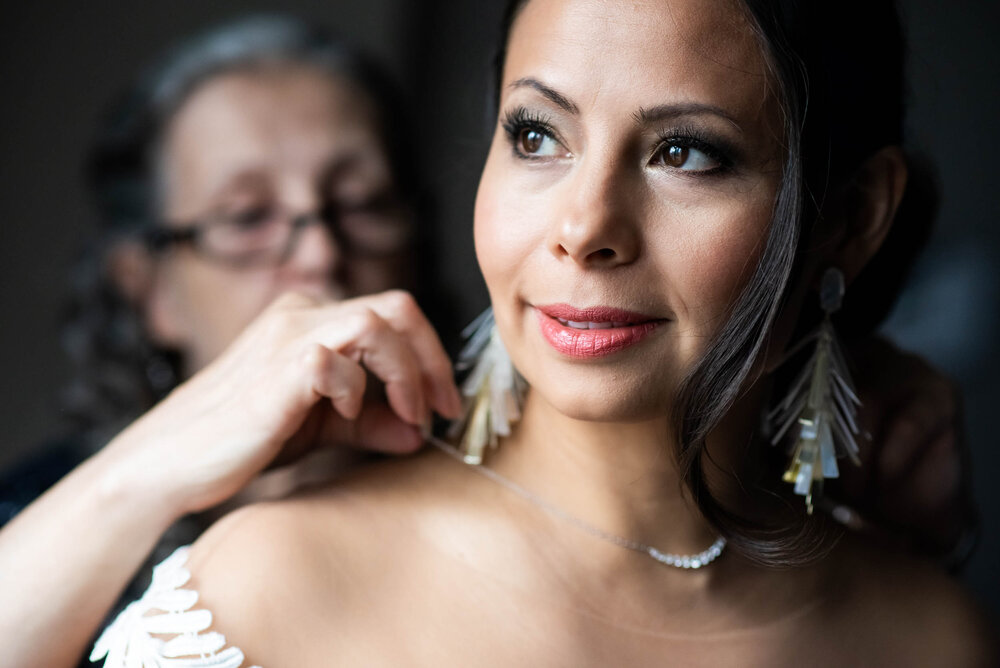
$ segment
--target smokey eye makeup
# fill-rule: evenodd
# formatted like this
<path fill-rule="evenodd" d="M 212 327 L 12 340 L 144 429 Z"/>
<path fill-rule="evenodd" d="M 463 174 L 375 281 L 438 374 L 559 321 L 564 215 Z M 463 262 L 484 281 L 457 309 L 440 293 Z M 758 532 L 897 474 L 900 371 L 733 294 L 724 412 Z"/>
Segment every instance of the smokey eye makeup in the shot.
<path fill-rule="evenodd" d="M 549 117 L 529 110 L 525 107 L 519 106 L 508 111 L 503 115 L 501 124 L 508 142 L 516 158 L 530 160 L 565 156 L 569 154 L 553 128 Z"/>
<path fill-rule="evenodd" d="M 656 134 L 655 144 L 647 157 L 647 165 L 691 176 L 710 176 L 721 175 L 733 170 L 738 162 L 739 151 L 726 139 L 692 122 L 675 126 L 661 128 Z M 507 141 L 515 158 L 532 161 L 568 157 L 569 153 L 554 127 L 550 116 L 530 110 L 523 106 L 516 106 L 503 114 L 501 124 Z"/>
<path fill-rule="evenodd" d="M 692 123 L 673 127 L 661 128 L 657 134 L 658 140 L 648 160 L 651 166 L 677 170 L 695 175 L 711 176 L 723 174 L 734 170 L 738 162 L 739 151 L 726 139 Z"/>

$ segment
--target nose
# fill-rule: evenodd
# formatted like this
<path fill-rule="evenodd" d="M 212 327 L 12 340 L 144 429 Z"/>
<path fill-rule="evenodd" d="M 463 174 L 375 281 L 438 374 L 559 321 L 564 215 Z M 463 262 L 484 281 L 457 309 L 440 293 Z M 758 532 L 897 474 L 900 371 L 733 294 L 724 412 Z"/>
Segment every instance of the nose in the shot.
<path fill-rule="evenodd" d="M 342 250 L 330 225 L 326 222 L 322 210 L 324 195 L 316 186 L 316 181 L 309 170 L 286 169 L 278 183 L 280 199 L 286 211 L 292 216 L 293 234 L 281 268 L 289 280 L 294 281 L 304 279 L 313 282 L 320 277 L 328 284 L 337 272 L 342 261 Z"/>
<path fill-rule="evenodd" d="M 328 284 L 338 272 L 343 260 L 343 250 L 337 241 L 330 226 L 319 216 L 311 216 L 297 232 L 297 237 L 282 267 L 284 272 L 299 280 L 314 281 L 321 280 Z"/>
<path fill-rule="evenodd" d="M 631 207 L 627 173 L 623 166 L 610 159 L 595 154 L 580 162 L 562 184 L 565 196 L 556 198 L 557 213 L 547 239 L 548 249 L 558 259 L 572 261 L 583 268 L 609 268 L 631 263 L 638 257 L 640 249 L 640 233 Z"/>

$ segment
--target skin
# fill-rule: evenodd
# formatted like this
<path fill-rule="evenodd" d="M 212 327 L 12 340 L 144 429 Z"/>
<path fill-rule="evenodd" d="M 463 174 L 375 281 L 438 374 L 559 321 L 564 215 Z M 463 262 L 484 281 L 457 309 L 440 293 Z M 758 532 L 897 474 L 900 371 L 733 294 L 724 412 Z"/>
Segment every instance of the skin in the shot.
<path fill-rule="evenodd" d="M 239 212 L 259 207 L 280 207 L 294 215 L 317 211 L 325 202 L 362 203 L 394 192 L 395 187 L 371 102 L 346 81 L 332 80 L 325 73 L 288 65 L 222 75 L 192 93 L 165 132 L 162 176 L 166 219 L 173 226 L 204 219 L 217 212 Z M 205 367 L 269 304 L 284 292 L 295 291 L 328 299 L 341 299 L 384 291 L 408 284 L 407 262 L 411 227 L 408 212 L 401 208 L 387 214 L 377 230 L 386 246 L 397 249 L 380 258 L 345 252 L 322 224 L 305 227 L 289 260 L 279 265 L 236 268 L 200 256 L 189 247 L 179 248 L 158 260 L 143 300 L 147 305 L 150 332 L 162 343 L 185 351 L 189 372 Z"/>
<path fill-rule="evenodd" d="M 498 125 L 476 202 L 476 243 L 501 332 L 516 364 L 532 382 L 523 421 L 488 465 L 603 531 L 683 554 L 701 551 L 713 534 L 683 496 L 672 460 L 666 421 L 656 410 L 712 333 L 760 245 L 776 188 L 774 114 L 759 50 L 734 3 L 696 0 L 618 4 L 586 0 L 533 0 L 518 18 L 510 38 L 500 113 L 517 104 L 538 106 L 554 126 L 544 161 L 517 158 Z M 347 665 L 547 665 L 560 666 L 677 665 L 988 665 L 985 625 L 955 585 L 924 565 L 844 539 L 827 559 L 793 571 L 763 570 L 731 552 L 700 572 L 674 570 L 587 534 L 434 451 L 412 460 L 377 465 L 341 483 L 288 501 L 249 507 L 225 518 L 195 545 L 190 560 L 192 584 L 220 630 L 257 665 L 321 665 L 334 659 Z M 694 102 L 721 107 L 743 130 L 733 171 L 691 176 L 651 159 L 661 142 L 634 122 L 638 108 Z M 617 306 L 653 314 L 667 321 L 639 345 L 598 362 L 562 358 L 542 342 L 531 306 L 539 300 Z M 850 273 L 870 257 L 891 221 L 905 175 L 897 152 L 889 150 L 870 163 L 869 206 L 814 264 L 839 258 Z M 750 392 L 712 437 L 711 447 L 725 461 L 752 432 L 758 392 Z M 529 77 L 555 90 L 578 110 L 567 114 L 533 86 L 513 85 Z M 699 117 L 684 125 L 717 122 Z"/>
<path fill-rule="evenodd" d="M 567 69 L 555 59 L 549 67 L 538 67 L 536 50 L 520 48 L 523 40 L 539 37 L 525 30 L 514 35 L 503 96 L 501 115 L 523 106 L 532 115 L 552 119 L 562 144 L 551 143 L 552 159 L 544 156 L 548 146 L 526 161 L 518 158 L 500 136 L 495 137 L 480 186 L 476 212 L 477 254 L 487 281 L 501 331 L 517 367 L 525 369 L 532 387 L 545 387 L 563 412 L 582 418 L 642 419 L 661 414 L 669 392 L 699 355 L 761 249 L 780 175 L 780 156 L 776 153 L 775 104 L 767 95 L 763 68 L 755 47 L 744 39 L 734 43 L 735 29 L 711 32 L 721 22 L 715 11 L 700 11 L 676 20 L 695 22 L 692 38 L 720 57 L 719 67 L 703 68 L 704 55 L 682 46 L 688 36 L 660 37 L 664 52 L 650 61 L 646 43 L 629 35 L 634 19 L 621 9 L 606 37 L 623 55 L 621 64 L 598 90 L 590 73 L 605 57 L 603 50 L 589 55 L 579 68 Z M 565 363 L 539 337 L 533 306 L 563 301 L 575 306 L 610 305 L 668 320 L 647 345 L 603 363 Z M 710 169 L 716 162 L 702 152 L 691 155 L 683 170 L 659 165 L 661 137 L 688 128 L 726 140 L 745 156 L 728 175 L 696 176 L 699 163 Z M 526 29 L 551 20 L 574 31 L 593 32 L 594 16 L 576 11 L 525 22 Z M 527 77 L 557 91 L 578 106 L 576 113 L 566 112 L 529 85 L 515 83 Z M 642 379 L 625 383 L 596 382 L 597 367 Z M 628 115 L 667 104 L 663 118 L 637 124 Z M 706 101 L 722 111 L 683 113 L 683 103 Z M 647 67 L 627 69 L 643 57 Z M 711 94 L 731 83 L 724 95 Z M 702 76 L 692 81 L 695 68 Z"/>
<path fill-rule="evenodd" d="M 676 552 L 700 551 L 714 538 L 677 489 L 662 418 L 653 410 L 700 349 L 757 251 L 775 186 L 774 113 L 757 56 L 729 5 L 639 4 L 640 17 L 604 4 L 535 1 L 512 35 L 507 84 L 515 68 L 565 88 L 579 112 L 558 119 L 567 159 L 541 167 L 516 162 L 499 126 L 477 204 L 477 245 L 505 338 L 535 387 L 522 427 L 490 464 L 595 525 Z M 959 638 L 976 626 L 960 596 L 921 569 L 854 548 L 838 553 L 839 567 L 775 575 L 728 555 L 704 573 L 678 573 L 574 530 L 455 463 L 433 454 L 372 468 L 336 487 L 231 514 L 197 544 L 192 558 L 193 584 L 221 630 L 262 665 L 326 665 L 334 655 L 353 665 L 532 665 L 643 665 L 671 655 L 684 663 L 777 665 L 800 662 L 803 652 L 845 659 L 840 637 L 858 638 L 857 657 L 902 656 L 883 640 L 930 627 L 928 638 Z M 235 268 L 207 260 L 183 246 L 155 258 L 124 244 L 110 258 L 119 285 L 146 313 L 149 330 L 160 342 L 183 350 L 191 378 L 0 532 L 0 572 L 7 597 L 0 616 L 6 659 L 19 666 L 71 666 L 163 529 L 184 513 L 203 510 L 233 496 L 273 460 L 286 461 L 315 446 L 344 442 L 395 452 L 411 451 L 430 409 L 452 418 L 459 411 L 451 371 L 435 335 L 408 294 L 393 291 L 353 298 L 407 281 L 404 255 L 372 259 L 345 252 L 325 227 L 310 225 L 286 262 L 274 267 Z M 324 199 L 355 201 L 393 188 L 369 101 L 348 85 L 304 68 L 282 66 L 228 74 L 206 82 L 180 107 L 163 141 L 164 220 L 176 226 L 246 206 L 275 206 L 293 214 L 314 211 Z M 543 347 L 524 312 L 530 299 L 596 300 L 653 311 L 671 322 L 642 348 L 594 365 L 568 365 Z M 746 158 L 732 175 L 708 182 L 653 165 L 650 128 L 636 129 L 633 108 L 676 102 L 675 95 L 731 106 Z M 757 408 L 744 404 L 713 437 L 720 452 L 745 435 Z M 374 234 L 389 246 L 410 234 L 405 211 Z M 641 45 L 670 43 L 675 57 L 649 79 L 650 52 Z M 370 376 L 383 383 L 390 407 L 363 401 Z M 544 103 L 529 89 L 506 86 L 504 102 Z M 732 123 L 698 116 L 706 131 L 733 133 Z M 902 629 L 886 629 L 886 601 L 892 601 Z M 914 614 L 930 599 L 945 620 Z M 610 42 L 624 62 L 595 57 Z M 846 605 L 857 626 L 830 633 L 842 622 Z M 894 182 L 891 158 L 876 172 Z M 953 659 L 954 648 L 942 641 L 933 648 Z M 915 644 L 913 666 L 931 655 Z M 587 391 L 566 393 L 569 382 Z"/>
<path fill-rule="evenodd" d="M 0 632 L 6 637 L 4 661 L 20 666 L 74 666 L 125 587 L 167 528 L 186 513 L 200 512 L 234 497 L 271 464 L 283 464 L 327 446 L 344 444 L 394 453 L 410 452 L 421 444 L 420 428 L 432 411 L 455 418 L 461 407 L 450 364 L 433 329 L 408 293 L 386 289 L 405 281 L 410 222 L 405 212 L 364 231 L 400 251 L 380 258 L 348 256 L 323 224 L 305 227 L 291 255 L 282 265 L 238 269 L 211 261 L 182 246 L 156 257 L 135 246 L 119 247 L 110 263 L 124 293 L 144 309 L 152 336 L 185 352 L 188 371 L 197 373 L 22 512 L 0 532 L 0 570 L 5 604 L 0 615 Z M 395 188 L 368 99 L 346 84 L 304 68 L 287 67 L 225 75 L 205 82 L 178 112 L 163 141 L 164 219 L 175 225 L 245 206 L 277 206 L 296 214 L 316 210 L 324 199 L 353 204 Z M 382 388 L 387 401 L 371 400 L 371 385 Z M 59 628 L 59 642 L 51 642 L 52 628 Z M 307 472 L 313 475 L 318 467 L 313 458 Z"/>

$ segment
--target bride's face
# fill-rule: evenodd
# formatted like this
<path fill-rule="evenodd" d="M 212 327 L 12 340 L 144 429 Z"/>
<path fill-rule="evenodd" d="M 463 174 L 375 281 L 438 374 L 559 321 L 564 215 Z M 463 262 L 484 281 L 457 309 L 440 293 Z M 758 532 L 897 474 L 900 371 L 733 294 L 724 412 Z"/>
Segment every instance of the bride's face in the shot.
<path fill-rule="evenodd" d="M 477 196 L 475 222 L 477 255 L 489 289 L 500 331 L 515 364 L 539 394 L 563 413 L 582 419 L 635 420 L 663 415 L 678 383 L 704 350 L 754 268 L 762 250 L 780 180 L 782 161 L 780 110 L 768 85 L 765 60 L 738 3 L 727 0 L 530 0 L 516 20 L 510 36 L 502 83 L 499 118 Z"/>

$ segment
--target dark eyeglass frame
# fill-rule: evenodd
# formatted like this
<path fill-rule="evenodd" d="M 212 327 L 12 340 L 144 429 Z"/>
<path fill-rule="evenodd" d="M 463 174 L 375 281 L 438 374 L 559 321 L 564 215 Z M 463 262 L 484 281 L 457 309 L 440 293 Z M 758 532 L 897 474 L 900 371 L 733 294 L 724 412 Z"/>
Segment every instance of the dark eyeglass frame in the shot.
<path fill-rule="evenodd" d="M 143 230 L 142 239 L 152 253 L 165 253 L 175 246 L 187 245 L 204 258 L 238 268 L 257 266 L 277 266 L 287 261 L 295 248 L 303 229 L 312 223 L 323 223 L 340 246 L 355 256 L 378 259 L 397 255 L 402 249 L 376 250 L 355 243 L 346 236 L 338 223 L 344 207 L 332 203 L 324 206 L 319 211 L 307 212 L 291 217 L 288 221 L 289 231 L 284 245 L 277 254 L 272 250 L 264 250 L 239 256 L 220 253 L 202 243 L 207 230 L 214 226 L 231 223 L 226 219 L 190 222 L 183 224 L 162 224 Z M 396 198 L 386 198 L 375 203 L 383 211 L 402 205 Z M 407 239 L 402 248 L 408 247 L 411 240 Z M 368 205 L 357 209 L 372 207 Z"/>

